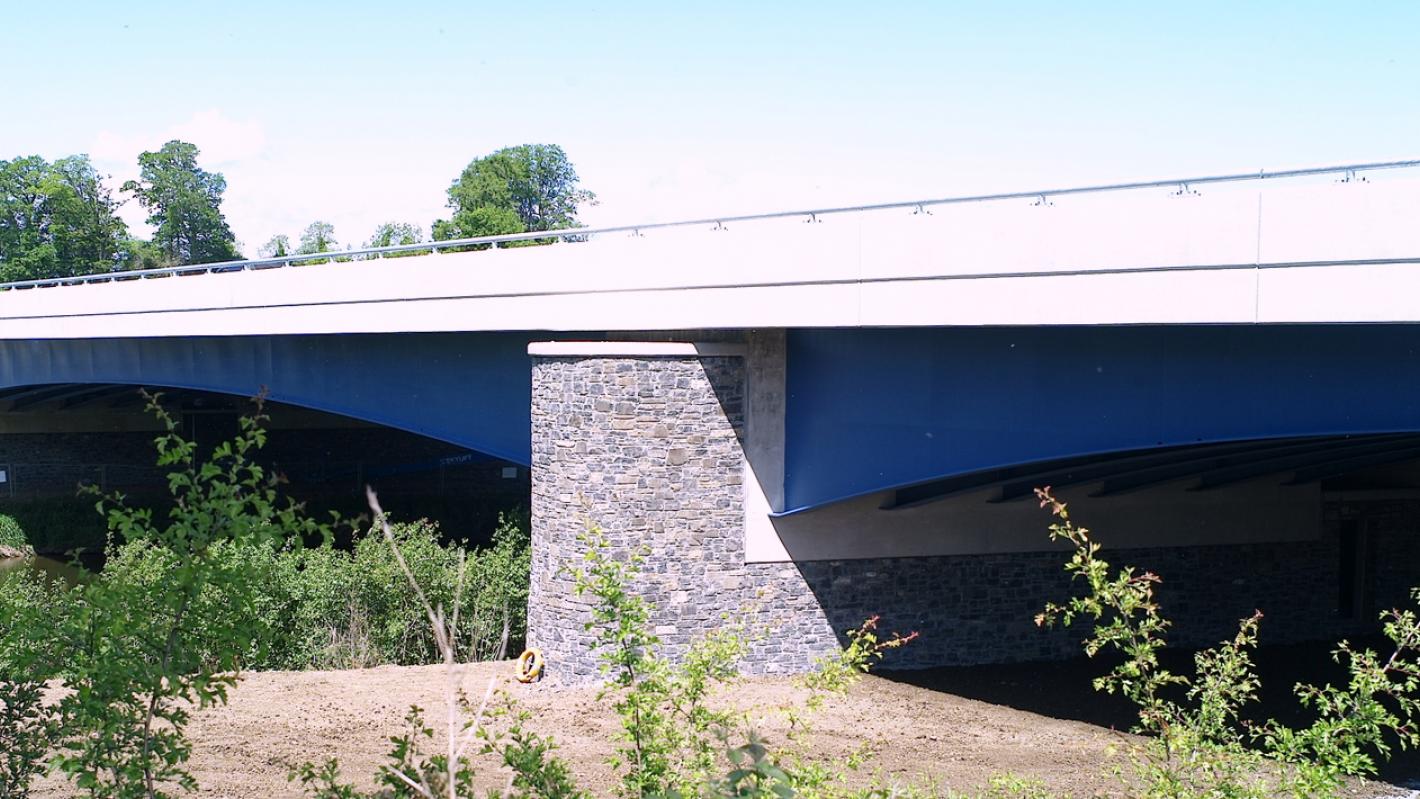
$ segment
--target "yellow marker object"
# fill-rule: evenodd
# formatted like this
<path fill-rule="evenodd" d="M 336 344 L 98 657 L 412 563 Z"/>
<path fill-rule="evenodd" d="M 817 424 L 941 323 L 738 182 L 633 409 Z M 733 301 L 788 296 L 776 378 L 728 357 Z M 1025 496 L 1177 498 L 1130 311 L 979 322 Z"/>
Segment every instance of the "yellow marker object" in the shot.
<path fill-rule="evenodd" d="M 516 669 L 516 679 L 521 683 L 531 683 L 537 681 L 541 676 L 544 666 L 544 659 L 540 650 L 531 648 L 524 651 L 518 659 Z"/>

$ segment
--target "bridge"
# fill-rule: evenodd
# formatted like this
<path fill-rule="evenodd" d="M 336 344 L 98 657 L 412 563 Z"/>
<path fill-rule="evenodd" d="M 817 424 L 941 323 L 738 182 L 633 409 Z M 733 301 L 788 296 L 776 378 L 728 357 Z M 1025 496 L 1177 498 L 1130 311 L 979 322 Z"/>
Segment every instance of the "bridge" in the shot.
<path fill-rule="evenodd" d="M 1054 484 L 1150 568 L 1178 575 L 1184 642 L 1209 642 L 1254 604 L 1292 607 L 1272 624 L 1278 641 L 1365 627 L 1359 608 L 1388 600 L 1414 579 L 1414 463 L 1420 460 L 1420 293 L 1420 188 L 1409 161 L 1144 182 L 511 236 L 9 284 L 0 289 L 0 403 L 16 404 L 143 384 L 248 396 L 264 385 L 274 400 L 417 433 L 531 468 L 535 551 L 529 635 L 569 677 L 590 675 L 579 601 L 560 570 L 588 519 L 603 526 L 617 547 L 648 547 L 656 564 L 646 589 L 658 600 L 658 629 L 674 651 L 745 606 L 775 634 L 755 645 L 754 667 L 796 669 L 837 645 L 843 630 L 870 614 L 925 634 L 902 666 L 1048 657 L 1070 651 L 1070 641 L 1036 632 L 1028 621 L 1045 594 L 1067 590 L 1028 495 L 1034 485 Z"/>

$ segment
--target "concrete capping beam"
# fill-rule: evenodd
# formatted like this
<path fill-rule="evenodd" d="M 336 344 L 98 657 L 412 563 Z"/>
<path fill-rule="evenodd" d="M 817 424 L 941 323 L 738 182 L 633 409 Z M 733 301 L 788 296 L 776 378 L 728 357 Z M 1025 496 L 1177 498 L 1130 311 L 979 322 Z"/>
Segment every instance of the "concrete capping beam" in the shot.
<path fill-rule="evenodd" d="M 549 341 L 545 342 L 533 342 L 528 345 L 528 355 L 536 357 L 666 357 L 675 358 L 698 357 L 744 357 L 747 352 L 746 345 L 738 343 L 641 342 L 629 341 Z"/>

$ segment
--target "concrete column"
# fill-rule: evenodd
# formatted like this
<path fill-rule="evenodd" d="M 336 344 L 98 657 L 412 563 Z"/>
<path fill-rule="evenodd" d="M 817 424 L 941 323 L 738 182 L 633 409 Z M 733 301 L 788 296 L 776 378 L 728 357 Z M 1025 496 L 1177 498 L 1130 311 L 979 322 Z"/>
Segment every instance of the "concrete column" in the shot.
<path fill-rule="evenodd" d="M 783 329 L 752 332 L 748 335 L 746 345 L 746 402 L 747 410 L 745 451 L 745 517 L 746 559 L 751 562 L 781 562 L 791 559 L 779 537 L 770 514 L 784 508 L 786 395 L 786 334 Z"/>

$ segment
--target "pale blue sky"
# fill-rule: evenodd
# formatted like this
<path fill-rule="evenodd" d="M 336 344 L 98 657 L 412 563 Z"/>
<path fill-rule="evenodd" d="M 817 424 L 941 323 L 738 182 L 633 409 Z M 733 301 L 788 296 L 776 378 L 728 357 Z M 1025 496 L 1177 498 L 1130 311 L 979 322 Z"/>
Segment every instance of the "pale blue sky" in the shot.
<path fill-rule="evenodd" d="M 1420 156 L 1420 5 L 1413 3 L 1187 3 L 1169 11 L 1144 3 L 838 3 L 602 4 L 435 2 L 44 2 L 0 0 L 0 157 L 88 152 L 116 182 L 133 175 L 136 155 L 177 135 L 202 147 L 206 164 L 229 178 L 227 215 L 249 255 L 275 232 L 294 236 L 313 218 L 331 220 L 342 243 L 357 244 L 384 218 L 428 224 L 443 211 L 444 189 L 470 159 L 504 145 L 545 141 L 563 145 L 602 204 L 583 215 L 588 222 L 605 223 L 1209 172 Z"/>

